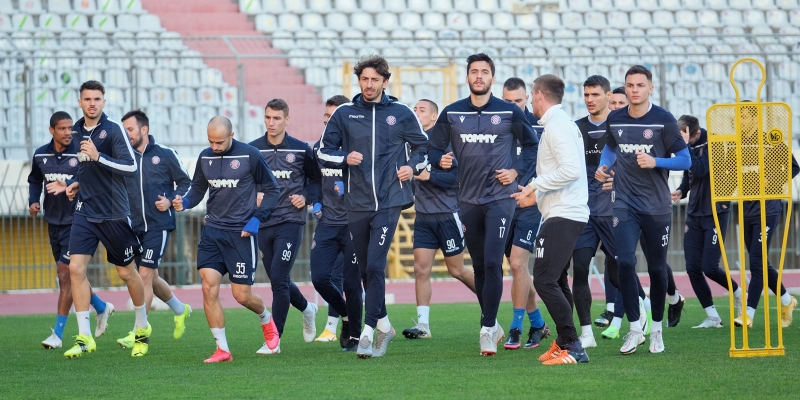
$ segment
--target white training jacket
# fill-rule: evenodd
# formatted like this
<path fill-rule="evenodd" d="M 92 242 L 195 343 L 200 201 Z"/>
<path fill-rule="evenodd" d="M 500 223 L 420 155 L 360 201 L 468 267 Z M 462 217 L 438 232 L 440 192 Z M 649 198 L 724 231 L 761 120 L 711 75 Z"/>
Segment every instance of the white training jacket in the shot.
<path fill-rule="evenodd" d="M 581 222 L 588 222 L 590 211 L 588 205 L 588 187 L 584 153 L 584 143 L 579 129 L 567 113 L 562 110 L 562 106 L 558 104 L 549 108 L 540 119 L 539 123 L 545 128 L 540 140 L 537 159 L 537 176 L 529 183 L 536 190 L 538 207 L 544 219 L 559 217 Z"/>

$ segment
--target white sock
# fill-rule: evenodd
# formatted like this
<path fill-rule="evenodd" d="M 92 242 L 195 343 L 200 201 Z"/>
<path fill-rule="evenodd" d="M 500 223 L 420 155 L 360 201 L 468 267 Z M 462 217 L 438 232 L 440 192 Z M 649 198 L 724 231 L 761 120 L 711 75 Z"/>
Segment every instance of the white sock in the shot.
<path fill-rule="evenodd" d="M 643 328 L 638 319 L 634 321 L 629 321 L 630 327 L 630 331 L 634 332 L 643 333 Z"/>
<path fill-rule="evenodd" d="M 418 324 L 424 324 L 428 325 L 429 323 L 429 316 L 430 306 L 417 306 L 418 322 Z"/>
<path fill-rule="evenodd" d="M 617 329 L 621 328 L 622 319 L 619 317 L 614 317 L 611 322 L 610 325 L 616 327 Z"/>
<path fill-rule="evenodd" d="M 587 325 L 583 326 L 582 324 L 581 329 L 581 336 L 587 335 L 589 336 L 593 336 L 591 325 Z"/>
<path fill-rule="evenodd" d="M 782 295 L 781 296 L 781 302 L 782 306 L 788 306 L 791 302 L 791 297 L 788 292 L 787 292 Z"/>
<path fill-rule="evenodd" d="M 615 310 L 615 303 L 611 302 L 613 303 L 607 303 L 606 306 L 606 310 L 612 312 L 612 314 Z"/>
<path fill-rule="evenodd" d="M 678 303 L 680 299 L 680 296 L 677 290 L 673 296 L 667 295 L 667 300 L 670 305 L 674 305 Z"/>
<path fill-rule="evenodd" d="M 705 309 L 706 312 L 708 317 L 717 319 L 721 319 L 718 313 L 713 305 L 706 308 Z"/>
<path fill-rule="evenodd" d="M 376 328 L 382 332 L 387 333 L 391 331 L 392 327 L 387 314 L 387 316 L 384 317 L 378 320 Z"/>
<path fill-rule="evenodd" d="M 131 332 L 135 334 L 137 325 L 136 322 L 135 322 L 133 327 L 131 331 Z"/>
<path fill-rule="evenodd" d="M 645 296 L 643 300 L 646 313 L 647 311 L 651 311 L 651 301 L 649 297 Z"/>
<path fill-rule="evenodd" d="M 134 306 L 134 309 L 136 317 L 136 325 L 135 323 L 136 328 L 146 329 L 148 326 L 146 307 L 143 303 L 141 306 Z"/>
<path fill-rule="evenodd" d="M 373 339 L 374 328 L 370 326 L 365 324 L 364 329 L 363 329 L 361 334 L 361 338 L 366 337 L 371 341 L 372 343 Z"/>
<path fill-rule="evenodd" d="M 748 306 L 746 310 L 746 312 L 749 318 L 752 320 L 754 316 L 755 310 L 754 308 Z"/>
<path fill-rule="evenodd" d="M 267 309 L 266 306 L 264 310 L 259 316 L 261 324 L 267 324 L 270 322 L 271 314 Z"/>
<path fill-rule="evenodd" d="M 165 303 L 173 310 L 173 312 L 177 315 L 181 315 L 185 311 L 185 307 L 183 303 L 175 296 L 173 294 L 173 297 Z"/>
<path fill-rule="evenodd" d="M 328 317 L 325 329 L 329 330 L 331 332 L 335 333 L 338 325 L 338 317 L 334 317 L 328 316 Z"/>
<path fill-rule="evenodd" d="M 344 317 L 342 317 L 342 321 L 344 322 L 346 322 L 344 321 L 349 322 L 349 318 L 346 316 Z"/>
<path fill-rule="evenodd" d="M 662 321 L 653 321 L 651 327 L 651 333 L 655 332 L 659 332 L 662 331 Z"/>
<path fill-rule="evenodd" d="M 734 291 L 734 294 L 735 298 L 741 298 L 742 296 L 742 291 L 741 287 L 737 287 L 736 291 Z"/>
<path fill-rule="evenodd" d="M 213 335 L 217 345 L 217 347 L 227 352 L 230 352 L 227 341 L 225 331 L 225 327 L 221 328 L 211 328 L 212 335 Z"/>
<path fill-rule="evenodd" d="M 81 312 L 75 312 L 78 324 L 79 332 L 80 335 L 84 335 L 91 336 L 90 311 L 85 311 Z"/>

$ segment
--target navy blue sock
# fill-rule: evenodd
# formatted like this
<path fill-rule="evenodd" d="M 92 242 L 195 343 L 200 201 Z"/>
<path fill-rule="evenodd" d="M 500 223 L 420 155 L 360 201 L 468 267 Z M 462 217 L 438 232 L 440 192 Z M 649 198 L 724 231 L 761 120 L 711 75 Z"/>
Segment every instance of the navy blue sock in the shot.
<path fill-rule="evenodd" d="M 525 313 L 525 309 L 513 308 L 513 318 L 511 324 L 510 329 L 517 329 L 522 330 L 522 326 L 523 318 Z"/>
<path fill-rule="evenodd" d="M 98 295 L 94 293 L 93 292 L 90 302 L 91 305 L 95 310 L 98 314 L 102 314 L 106 309 L 106 302 L 100 299 Z"/>
<path fill-rule="evenodd" d="M 55 334 L 61 339 L 63 339 L 63 331 L 64 333 L 66 323 L 68 319 L 68 316 L 64 315 L 57 315 L 56 324 L 54 330 Z"/>
<path fill-rule="evenodd" d="M 544 327 L 545 323 L 542 317 L 538 308 L 537 309 L 533 311 L 528 313 L 528 315 L 530 322 L 531 327 L 535 329 L 540 329 Z"/>

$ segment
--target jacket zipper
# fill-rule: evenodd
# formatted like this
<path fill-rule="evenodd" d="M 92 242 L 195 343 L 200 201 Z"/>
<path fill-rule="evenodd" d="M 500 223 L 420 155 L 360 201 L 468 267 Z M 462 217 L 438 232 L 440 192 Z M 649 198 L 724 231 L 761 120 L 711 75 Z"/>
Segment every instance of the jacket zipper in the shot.
<path fill-rule="evenodd" d="M 142 215 L 144 223 L 145 231 L 146 233 L 148 230 L 145 210 L 145 203 L 143 187 L 143 167 L 142 163 L 143 157 L 143 153 L 141 153 L 141 156 L 138 161 L 139 162 L 140 178 L 140 188 L 142 208 Z"/>
<path fill-rule="evenodd" d="M 376 118 L 375 120 L 376 112 L 376 107 L 377 106 L 373 105 L 372 126 L 372 163 L 371 167 L 372 179 L 372 186 L 375 203 L 375 211 L 378 211 L 378 202 L 377 195 L 375 187 L 376 185 L 374 169 L 375 161 L 375 152 L 376 130 Z"/>

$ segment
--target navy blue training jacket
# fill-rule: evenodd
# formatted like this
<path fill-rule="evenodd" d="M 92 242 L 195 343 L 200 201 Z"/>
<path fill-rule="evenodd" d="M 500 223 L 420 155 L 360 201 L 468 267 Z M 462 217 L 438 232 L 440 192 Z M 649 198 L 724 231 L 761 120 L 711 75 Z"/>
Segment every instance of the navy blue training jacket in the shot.
<path fill-rule="evenodd" d="M 395 98 L 384 93 L 380 102 L 376 103 L 364 101 L 361 94 L 356 95 L 350 103 L 345 103 L 338 107 L 331 117 L 322 135 L 320 147 L 317 154 L 321 163 L 327 168 L 345 168 L 345 204 L 348 211 L 377 211 L 384 208 L 397 207 L 410 207 L 413 203 L 412 185 L 410 181 L 400 182 L 396 172 L 404 165 L 409 165 L 417 176 L 427 165 L 428 138 L 413 111 Z M 348 154 L 355 151 L 363 155 L 363 161 L 357 166 L 348 166 L 346 160 Z M 406 142 L 412 147 L 410 156 L 406 150 Z"/>
<path fill-rule="evenodd" d="M 76 179 L 79 163 L 76 155 L 81 146 L 74 140 L 66 150 L 60 154 L 56 152 L 53 145 L 53 139 L 49 143 L 35 150 L 32 160 L 31 171 L 28 177 L 29 189 L 29 195 L 28 206 L 39 202 L 45 185 L 60 180 L 64 182 Z M 54 225 L 68 225 L 72 223 L 75 206 L 74 202 L 69 201 L 65 193 L 55 195 L 45 192 L 42 208 L 46 223 Z"/>
<path fill-rule="evenodd" d="M 172 201 L 176 194 L 185 194 L 190 186 L 191 180 L 175 150 L 156 142 L 153 136 L 149 134 L 149 143 L 145 148 L 143 153 L 133 150 L 138 166 L 137 174 L 133 177 L 128 178 L 128 191 L 131 213 L 132 228 L 137 232 L 159 231 L 163 230 L 172 231 L 176 228 L 175 213 L 171 208 L 163 212 L 158 210 L 155 205 L 159 195 Z"/>

